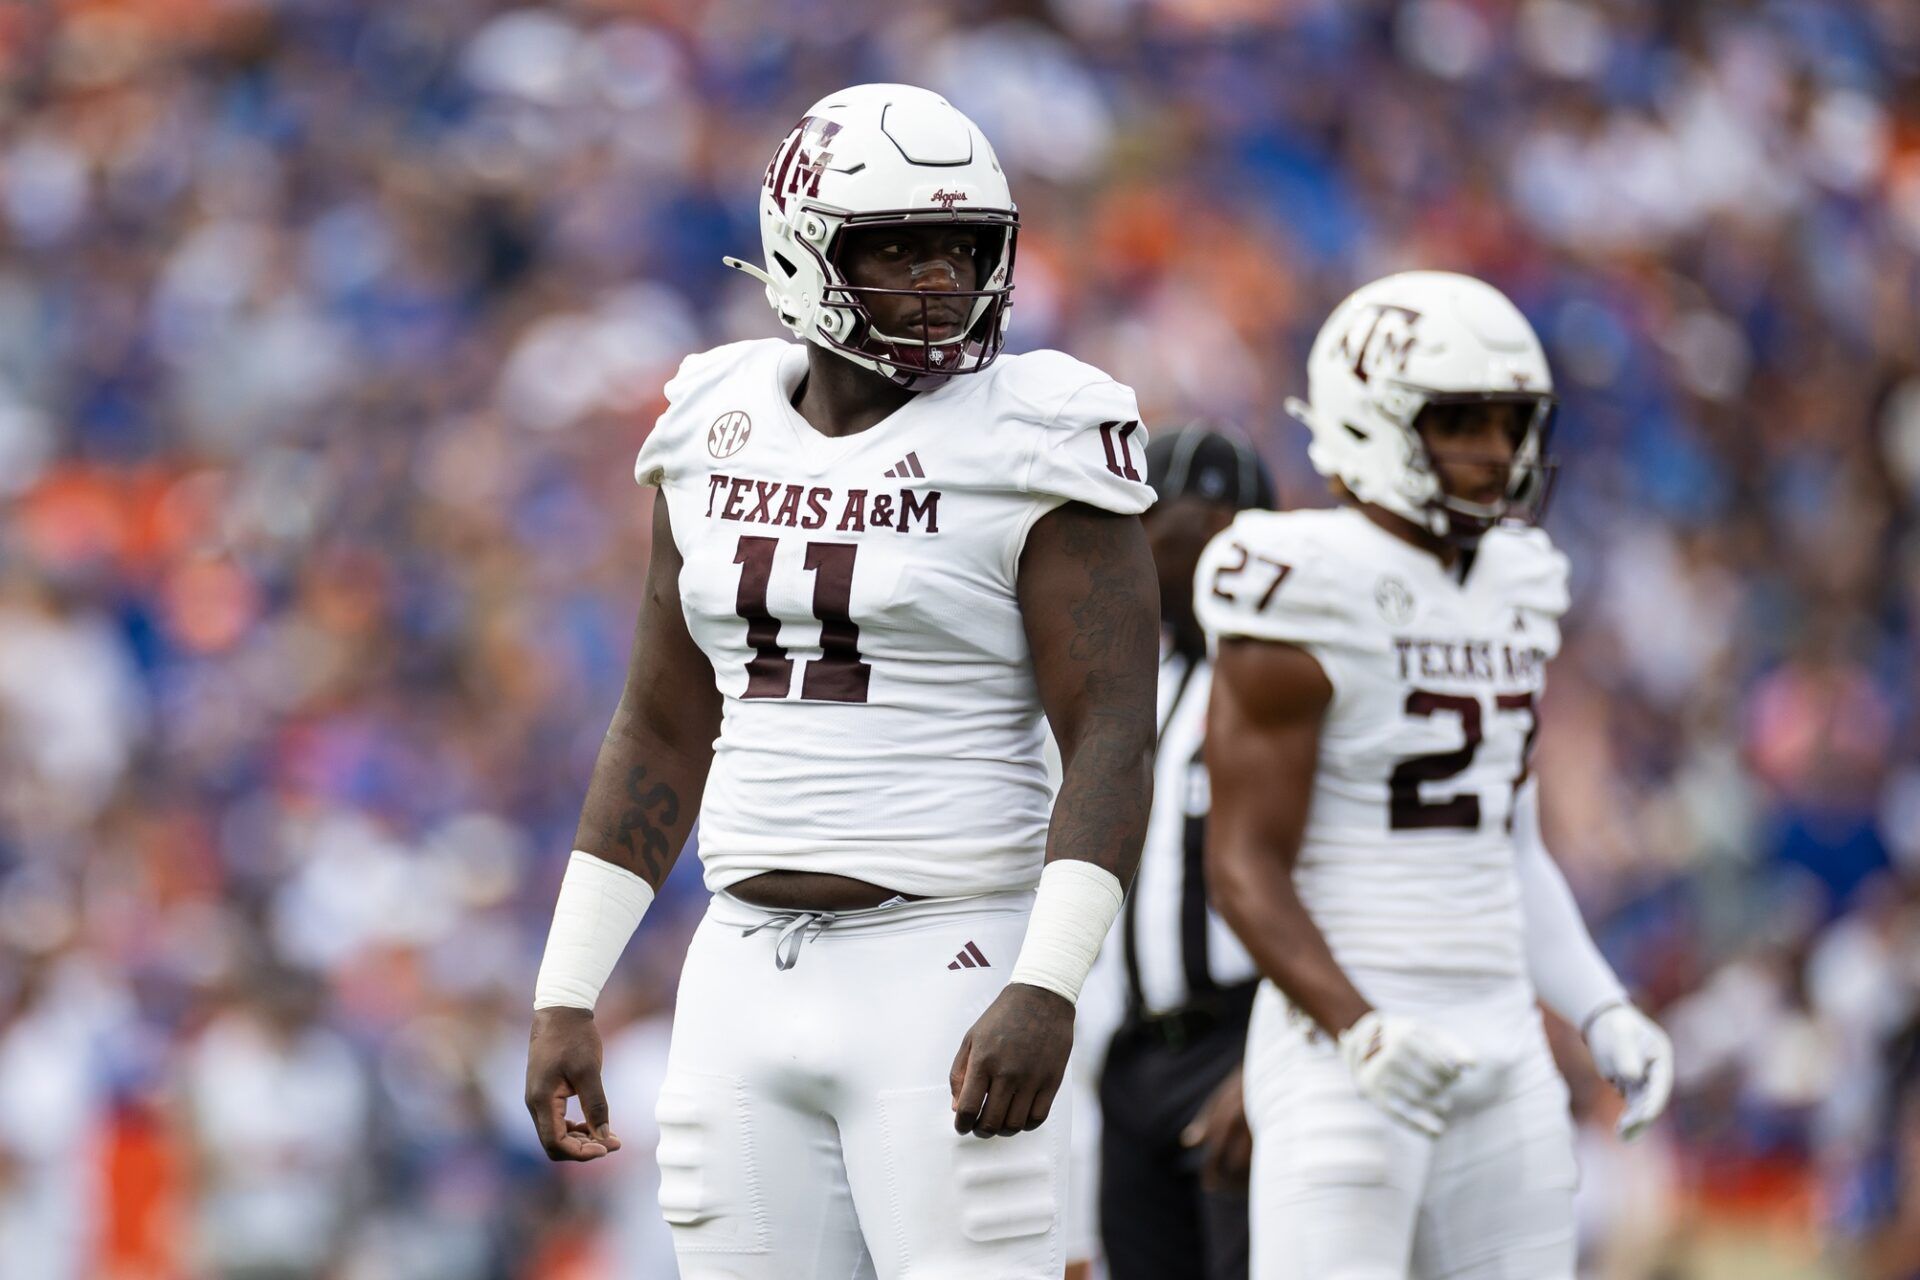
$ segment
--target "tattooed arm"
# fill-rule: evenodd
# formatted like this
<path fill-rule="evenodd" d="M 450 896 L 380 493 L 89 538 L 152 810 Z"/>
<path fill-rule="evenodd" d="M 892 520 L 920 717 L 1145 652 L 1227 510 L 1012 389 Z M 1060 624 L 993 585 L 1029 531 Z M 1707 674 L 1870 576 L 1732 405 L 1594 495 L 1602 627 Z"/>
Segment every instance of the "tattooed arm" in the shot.
<path fill-rule="evenodd" d="M 708 660 L 689 635 L 677 587 L 682 561 L 670 529 L 665 496 L 656 498 L 652 554 L 624 690 L 599 752 L 576 833 L 575 847 L 629 869 L 657 889 L 675 863 L 699 809 L 720 724 L 722 700 Z"/>
<path fill-rule="evenodd" d="M 1151 802 L 1159 631 L 1158 586 L 1151 551 L 1140 520 L 1068 502 L 1035 524 L 1019 564 L 1018 595 L 1042 704 L 1061 750 L 1064 771 L 1048 834 L 1047 861 L 1078 860 L 1101 868 L 1126 885 L 1137 867 Z M 1011 982 L 964 1039 L 950 1077 L 958 1130 L 986 1137 L 1036 1128 L 1046 1119 L 1061 1082 L 1072 1043 L 1074 1007 L 1065 997 L 1039 986 Z"/>
<path fill-rule="evenodd" d="M 1138 517 L 1115 515 L 1070 502 L 1036 523 L 1020 563 L 1018 593 L 1042 704 L 1061 751 L 1064 773 L 1049 829 L 1046 860 L 1079 859 L 1104 868 L 1126 885 L 1137 867 L 1151 803 L 1160 614 L 1156 571 L 1144 529 Z"/>
<path fill-rule="evenodd" d="M 720 723 L 721 701 L 711 667 L 688 633 L 677 587 L 682 561 L 671 534 L 666 500 L 656 497 L 651 558 L 625 686 L 597 758 L 575 839 L 575 848 L 635 873 L 655 889 L 665 880 L 680 852 L 699 809 Z M 531 1032 L 525 1098 L 544 1149 L 553 1160 L 594 1160 L 618 1149 L 601 1080 L 601 1045 L 591 1009 L 556 1005 L 535 1010 Z M 566 1120 L 566 1099 L 578 1095 L 586 1123 Z"/>

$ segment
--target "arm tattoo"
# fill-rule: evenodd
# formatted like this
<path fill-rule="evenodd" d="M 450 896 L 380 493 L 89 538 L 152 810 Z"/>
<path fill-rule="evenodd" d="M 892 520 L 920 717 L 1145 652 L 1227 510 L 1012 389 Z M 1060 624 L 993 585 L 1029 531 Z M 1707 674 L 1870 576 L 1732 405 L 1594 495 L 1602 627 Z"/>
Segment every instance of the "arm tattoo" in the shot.
<path fill-rule="evenodd" d="M 1061 510 L 1057 542 L 1044 549 L 1034 585 L 1039 628 L 1056 632 L 1035 646 L 1041 661 L 1037 669 L 1067 764 L 1049 832 L 1048 857 L 1073 857 L 1105 868 L 1126 884 L 1136 868 L 1151 802 L 1159 617 L 1150 551 L 1138 520 L 1069 507 Z M 1047 596 L 1059 602 L 1049 610 Z"/>
<path fill-rule="evenodd" d="M 641 698 L 624 698 L 605 737 L 582 809 L 575 845 L 628 868 L 657 889 L 672 869 L 697 815 L 711 756 L 711 738 L 700 738 L 699 731 L 664 731 L 636 714 Z"/>
<path fill-rule="evenodd" d="M 642 792 L 648 773 L 644 765 L 635 764 L 629 774 L 627 784 L 628 805 L 618 818 L 618 838 L 620 845 L 642 862 L 648 882 L 657 884 L 670 864 L 669 836 L 663 827 L 671 827 L 679 820 L 680 800 L 674 789 L 664 782 L 657 782 Z M 657 823 L 652 810 L 659 809 Z"/>
<path fill-rule="evenodd" d="M 668 521 L 667 502 L 656 501 L 653 558 L 649 566 L 647 590 L 636 625 L 626 684 L 597 756 L 576 831 L 576 847 L 626 867 L 658 890 L 680 854 L 700 807 L 721 717 L 721 699 L 708 662 L 688 633 L 676 583 L 681 564 Z"/>

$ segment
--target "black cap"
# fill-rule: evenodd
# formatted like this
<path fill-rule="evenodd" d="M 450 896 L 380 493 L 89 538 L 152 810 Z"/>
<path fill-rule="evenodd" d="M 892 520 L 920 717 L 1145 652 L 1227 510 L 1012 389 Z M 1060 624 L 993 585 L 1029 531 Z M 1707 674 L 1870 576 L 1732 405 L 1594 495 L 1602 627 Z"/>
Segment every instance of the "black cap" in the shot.
<path fill-rule="evenodd" d="M 1152 436 L 1146 450 L 1150 484 L 1160 501 L 1191 495 L 1239 509 L 1273 507 L 1276 498 L 1270 473 L 1250 444 L 1239 435 L 1196 424 L 1176 431 Z"/>

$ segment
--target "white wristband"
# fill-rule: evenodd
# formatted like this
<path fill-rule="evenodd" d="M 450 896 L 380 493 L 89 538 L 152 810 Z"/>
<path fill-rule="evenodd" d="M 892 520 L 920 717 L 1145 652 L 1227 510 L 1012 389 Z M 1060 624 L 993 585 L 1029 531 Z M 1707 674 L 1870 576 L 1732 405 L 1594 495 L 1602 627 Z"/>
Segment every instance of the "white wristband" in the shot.
<path fill-rule="evenodd" d="M 1125 889 L 1111 872 L 1079 859 L 1058 859 L 1045 864 L 1022 948 L 1008 980 L 1049 989 L 1074 1003 L 1122 904 Z"/>
<path fill-rule="evenodd" d="M 535 989 L 533 1006 L 536 1010 L 556 1006 L 592 1009 L 612 970 L 656 893 L 649 884 L 633 872 L 586 852 L 574 850 L 563 879 Z"/>

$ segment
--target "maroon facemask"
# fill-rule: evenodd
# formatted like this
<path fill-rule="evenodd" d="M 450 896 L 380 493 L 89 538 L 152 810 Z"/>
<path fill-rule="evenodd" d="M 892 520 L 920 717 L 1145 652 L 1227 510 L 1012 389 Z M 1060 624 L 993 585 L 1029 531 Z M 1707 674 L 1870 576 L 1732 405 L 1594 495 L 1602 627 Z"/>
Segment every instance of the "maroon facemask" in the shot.
<path fill-rule="evenodd" d="M 844 337 L 822 335 L 835 349 L 874 361 L 904 385 L 978 371 L 990 365 L 1004 347 L 1006 321 L 1013 289 L 1011 279 L 1018 228 L 1018 213 L 1005 209 L 957 208 L 950 211 L 890 210 L 850 216 L 821 261 L 830 282 L 822 291 L 822 306 L 839 309 L 853 320 Z M 1005 280 L 999 287 L 967 290 L 928 290 L 868 287 L 847 284 L 836 259 L 846 230 L 951 222 L 998 234 L 997 250 L 982 255 L 982 278 Z M 879 332 L 869 301 L 887 297 L 904 297 L 919 303 L 918 329 L 925 333 L 935 319 L 935 310 L 960 312 L 962 330 L 951 338 L 932 342 L 907 341 Z"/>
<path fill-rule="evenodd" d="M 1432 504 L 1447 515 L 1447 540 L 1463 544 L 1474 543 L 1497 523 L 1537 524 L 1544 516 L 1557 479 L 1558 464 L 1549 453 L 1552 428 L 1557 412 L 1557 401 L 1552 395 L 1499 393 L 1441 393 L 1430 396 L 1422 408 L 1457 404 L 1518 403 L 1533 407 L 1524 427 L 1510 469 L 1506 493 L 1494 504 L 1480 504 L 1442 494 Z M 1429 467 L 1443 458 L 1424 446 Z"/>

